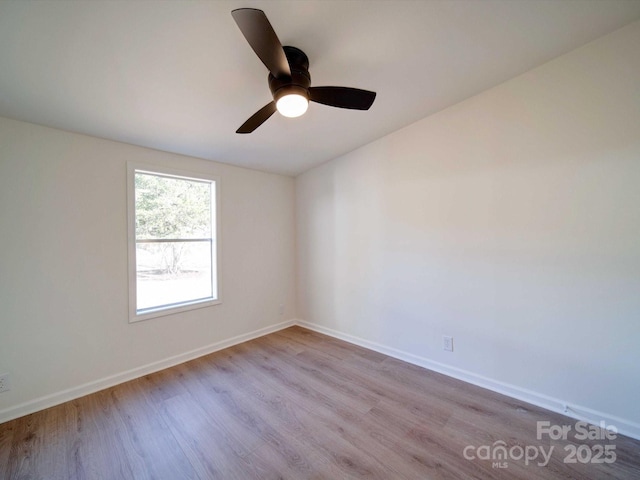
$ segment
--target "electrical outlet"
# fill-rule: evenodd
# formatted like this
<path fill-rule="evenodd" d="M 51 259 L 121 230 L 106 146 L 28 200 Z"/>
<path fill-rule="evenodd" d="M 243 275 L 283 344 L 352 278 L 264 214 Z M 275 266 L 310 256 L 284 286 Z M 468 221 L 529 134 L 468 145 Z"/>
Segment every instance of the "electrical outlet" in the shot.
<path fill-rule="evenodd" d="M 0 375 L 0 393 L 5 392 L 10 390 L 10 375 L 8 374 L 2 374 L 4 375 Z"/>
<path fill-rule="evenodd" d="M 281 304 L 279 306 L 279 313 L 280 315 L 284 315 L 284 306 L 285 305 Z"/>
<path fill-rule="evenodd" d="M 453 337 L 449 336 L 443 336 L 443 350 L 453 352 Z"/>

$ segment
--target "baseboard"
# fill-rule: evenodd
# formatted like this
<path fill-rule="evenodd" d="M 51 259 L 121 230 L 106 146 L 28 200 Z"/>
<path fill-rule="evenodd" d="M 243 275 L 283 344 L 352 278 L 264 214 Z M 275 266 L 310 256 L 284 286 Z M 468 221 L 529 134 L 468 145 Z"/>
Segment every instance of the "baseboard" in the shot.
<path fill-rule="evenodd" d="M 454 367 L 370 341 L 329 328 L 305 321 L 300 320 L 295 323 L 300 326 L 389 356 L 469 383 L 537 406 L 575 419 L 589 422 L 595 425 L 599 425 L 601 421 L 616 427 L 619 433 L 635 439 L 640 440 L 640 424 L 615 416 L 579 405 L 571 404 L 563 400 L 479 375 L 472 372 Z"/>
<path fill-rule="evenodd" d="M 123 372 L 45 396 L 4 409 L 0 411 L 0 423 L 24 416 L 113 386 L 183 363 L 208 354 L 272 333 L 294 325 L 296 321 L 290 320 L 221 341 L 193 350 Z"/>
<path fill-rule="evenodd" d="M 640 424 L 582 406 L 568 403 L 562 400 L 513 385 L 498 381 L 461 369 L 444 364 L 332 329 L 300 320 L 290 320 L 221 341 L 187 352 L 78 386 L 38 398 L 0 411 L 0 423 L 14 419 L 138 378 L 256 338 L 296 325 L 372 350 L 382 353 L 389 356 L 505 395 L 578 420 L 584 420 L 596 425 L 603 421 L 608 425 L 614 425 L 621 434 L 640 440 Z"/>

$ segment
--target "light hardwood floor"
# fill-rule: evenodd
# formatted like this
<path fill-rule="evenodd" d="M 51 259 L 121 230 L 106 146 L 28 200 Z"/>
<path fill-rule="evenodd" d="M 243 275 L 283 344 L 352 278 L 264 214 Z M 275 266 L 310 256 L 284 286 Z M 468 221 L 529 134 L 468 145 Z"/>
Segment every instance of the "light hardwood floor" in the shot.
<path fill-rule="evenodd" d="M 296 326 L 175 367 L 0 425 L 0 479 L 241 479 L 327 479 L 368 478 L 391 479 L 571 479 L 640 478 L 640 442 L 621 436 L 612 441 L 553 441 L 536 439 L 536 421 L 546 420 L 554 424 L 576 425 L 574 420 L 329 337 Z M 542 456 L 526 465 L 525 459 L 507 459 L 506 468 L 496 468 L 491 460 L 466 460 L 463 453 L 501 441 L 511 447 L 555 448 L 547 466 L 539 466 Z M 610 464 L 564 463 L 566 444 L 580 445 L 615 444 L 616 461 Z"/>

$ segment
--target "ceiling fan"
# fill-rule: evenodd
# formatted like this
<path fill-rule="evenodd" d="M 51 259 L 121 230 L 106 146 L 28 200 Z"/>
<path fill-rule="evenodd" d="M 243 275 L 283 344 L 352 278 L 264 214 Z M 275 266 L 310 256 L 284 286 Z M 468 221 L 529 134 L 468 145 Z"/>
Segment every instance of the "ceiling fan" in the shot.
<path fill-rule="evenodd" d="M 251 133 L 256 129 L 277 111 L 288 117 L 297 117 L 305 113 L 310 101 L 341 108 L 363 110 L 368 110 L 375 100 L 376 92 L 352 88 L 331 86 L 311 87 L 308 58 L 302 50 L 291 46 L 282 46 L 263 10 L 248 8 L 232 10 L 232 16 L 251 47 L 269 71 L 268 82 L 274 100 L 254 113 L 235 133 Z"/>

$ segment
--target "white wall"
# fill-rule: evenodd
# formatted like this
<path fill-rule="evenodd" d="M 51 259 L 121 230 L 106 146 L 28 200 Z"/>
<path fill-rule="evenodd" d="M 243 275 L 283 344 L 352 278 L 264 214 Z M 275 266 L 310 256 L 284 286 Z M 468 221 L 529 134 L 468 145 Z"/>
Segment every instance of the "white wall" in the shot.
<path fill-rule="evenodd" d="M 188 357 L 190 352 L 203 353 L 213 346 L 272 327 L 295 316 L 294 215 L 294 179 L 268 174 L 0 118 L 0 373 L 11 373 L 12 391 L 0 394 L 0 421 L 139 374 Z M 127 160 L 219 175 L 221 191 L 221 262 L 222 304 L 132 324 L 128 321 L 126 168 Z M 279 303 L 285 304 L 285 315 L 279 315 Z"/>
<path fill-rule="evenodd" d="M 314 327 L 554 408 L 565 401 L 582 416 L 600 414 L 625 425 L 628 433 L 640 425 L 640 117 L 640 23 L 636 23 L 514 79 L 299 176 L 296 180 L 299 316 Z M 455 353 L 442 351 L 442 335 L 454 336 Z"/>

